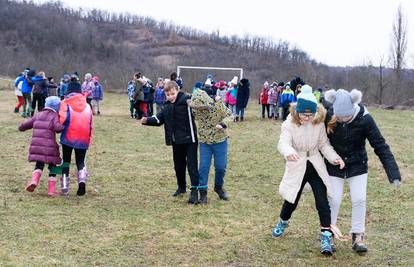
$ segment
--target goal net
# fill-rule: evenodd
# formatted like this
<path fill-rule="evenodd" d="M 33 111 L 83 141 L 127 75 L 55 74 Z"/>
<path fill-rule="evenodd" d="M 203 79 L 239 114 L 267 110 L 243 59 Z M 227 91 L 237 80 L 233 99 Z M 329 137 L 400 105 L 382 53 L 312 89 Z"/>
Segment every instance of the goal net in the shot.
<path fill-rule="evenodd" d="M 191 92 L 196 82 L 200 82 L 204 83 L 206 80 L 208 75 L 212 75 L 215 82 L 222 80 L 227 82 L 232 80 L 234 76 L 237 76 L 239 81 L 243 78 L 243 68 L 231 68 L 215 67 L 193 66 L 177 66 L 177 75 L 183 79 L 184 85 L 184 91 Z"/>

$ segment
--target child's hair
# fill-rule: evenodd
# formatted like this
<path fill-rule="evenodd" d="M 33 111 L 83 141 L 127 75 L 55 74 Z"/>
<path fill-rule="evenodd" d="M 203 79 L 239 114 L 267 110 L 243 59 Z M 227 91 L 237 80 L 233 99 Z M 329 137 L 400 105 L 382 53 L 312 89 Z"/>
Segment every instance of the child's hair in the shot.
<path fill-rule="evenodd" d="M 329 134 L 333 133 L 335 125 L 336 125 L 337 121 L 337 117 L 334 115 L 333 115 L 327 125 L 327 133 Z"/>
<path fill-rule="evenodd" d="M 174 81 L 168 81 L 164 86 L 164 91 L 167 92 L 168 92 L 174 89 L 177 90 L 179 90 L 179 88 L 178 84 Z"/>
<path fill-rule="evenodd" d="M 290 114 L 292 117 L 292 122 L 299 126 L 301 125 L 301 120 L 299 116 L 299 114 L 300 113 L 296 112 L 295 106 L 296 108 L 296 104 L 290 104 Z M 319 105 L 318 105 L 317 109 L 317 113 L 315 113 L 315 115 L 319 112 L 320 112 L 322 117 L 325 118 L 327 112 L 325 108 L 323 106 Z M 320 121 L 314 119 L 312 122 L 313 125 L 320 123 Z M 335 124 L 336 122 L 336 116 L 335 118 Z"/>
<path fill-rule="evenodd" d="M 171 73 L 170 78 L 172 80 L 176 80 L 177 78 L 177 74 L 178 73 L 175 72 Z"/>
<path fill-rule="evenodd" d="M 135 78 L 139 79 L 140 77 L 141 79 L 142 74 L 139 72 L 138 72 L 134 74 Z"/>

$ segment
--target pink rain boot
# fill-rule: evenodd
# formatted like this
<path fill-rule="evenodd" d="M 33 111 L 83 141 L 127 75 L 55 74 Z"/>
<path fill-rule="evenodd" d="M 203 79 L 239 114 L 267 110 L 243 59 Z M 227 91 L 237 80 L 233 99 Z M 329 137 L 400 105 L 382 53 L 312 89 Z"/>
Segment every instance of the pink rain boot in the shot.
<path fill-rule="evenodd" d="M 38 185 L 39 184 L 42 173 L 42 170 L 38 169 L 36 169 L 32 174 L 32 178 L 30 183 L 27 185 L 26 190 L 29 192 L 33 192 Z"/>
<path fill-rule="evenodd" d="M 49 177 L 48 184 L 48 196 L 53 197 L 55 197 L 59 195 L 58 191 L 57 193 L 56 190 L 56 178 L 54 177 Z"/>

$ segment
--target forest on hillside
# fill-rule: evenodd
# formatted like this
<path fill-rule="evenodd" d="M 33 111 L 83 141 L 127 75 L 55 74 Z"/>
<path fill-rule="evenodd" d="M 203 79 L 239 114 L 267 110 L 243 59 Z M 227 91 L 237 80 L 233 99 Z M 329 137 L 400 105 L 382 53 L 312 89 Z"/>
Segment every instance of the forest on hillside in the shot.
<path fill-rule="evenodd" d="M 251 81 L 253 95 L 258 91 L 265 80 L 289 81 L 294 76 L 299 76 L 314 87 L 343 88 L 347 89 L 358 88 L 365 94 L 364 101 L 368 103 L 414 105 L 414 101 L 406 101 L 414 97 L 414 70 L 401 68 L 398 72 L 382 58 L 378 64 L 369 63 L 363 66 L 353 67 L 332 67 L 318 62 L 303 51 L 282 40 L 276 41 L 253 35 L 239 36 L 224 36 L 217 32 L 207 33 L 194 29 L 127 13 L 115 13 L 94 9 L 74 9 L 65 7 L 61 2 L 49 2 L 42 5 L 27 1 L 0 0 L 0 75 L 15 76 L 26 67 L 33 67 L 39 70 L 43 70 L 49 75 L 59 78 L 63 73 L 77 71 L 81 74 L 91 72 L 100 76 L 108 89 L 125 89 L 127 83 L 135 71 L 140 71 L 153 80 L 160 76 L 168 76 L 179 65 L 202 66 L 239 67 L 244 69 L 245 77 Z M 193 84 L 185 84 L 190 88 Z M 139 7 L 135 11 L 139 14 Z"/>

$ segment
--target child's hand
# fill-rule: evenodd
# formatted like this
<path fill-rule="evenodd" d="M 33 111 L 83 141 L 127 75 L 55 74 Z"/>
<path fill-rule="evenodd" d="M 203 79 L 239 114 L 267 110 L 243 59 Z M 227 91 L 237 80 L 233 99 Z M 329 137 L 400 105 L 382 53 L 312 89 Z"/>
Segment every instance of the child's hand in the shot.
<path fill-rule="evenodd" d="M 296 154 L 290 154 L 292 155 L 288 155 L 287 158 L 288 161 L 295 161 L 299 160 L 299 156 Z"/>
<path fill-rule="evenodd" d="M 219 101 L 221 98 L 218 94 L 217 96 L 216 94 L 215 101 Z"/>
<path fill-rule="evenodd" d="M 147 117 L 142 117 L 141 122 L 141 124 L 146 124 L 147 122 Z"/>
<path fill-rule="evenodd" d="M 221 130 L 223 129 L 223 126 L 219 124 L 218 123 L 215 127 L 216 129 Z"/>
<path fill-rule="evenodd" d="M 345 164 L 343 160 L 341 159 L 337 159 L 332 162 L 336 165 L 339 165 L 341 170 L 345 167 Z"/>

